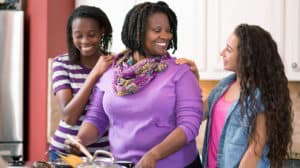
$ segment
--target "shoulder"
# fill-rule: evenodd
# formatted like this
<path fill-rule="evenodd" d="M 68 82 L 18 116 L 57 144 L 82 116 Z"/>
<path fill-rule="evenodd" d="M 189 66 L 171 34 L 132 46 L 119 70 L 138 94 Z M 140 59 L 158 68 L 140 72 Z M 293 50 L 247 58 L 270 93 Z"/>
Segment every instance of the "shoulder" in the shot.
<path fill-rule="evenodd" d="M 103 75 L 99 78 L 96 84 L 97 87 L 99 88 L 108 87 L 106 86 L 110 87 L 112 83 L 112 82 L 114 79 L 114 70 L 112 66 L 111 67 L 107 69 Z"/>
<path fill-rule="evenodd" d="M 228 87 L 228 85 L 230 85 L 236 78 L 236 74 L 234 73 L 229 75 L 228 76 L 220 80 L 213 90 L 212 91 L 222 89 Z"/>
<path fill-rule="evenodd" d="M 217 86 L 221 87 L 221 86 L 225 87 L 223 86 L 228 86 L 230 84 L 235 80 L 236 80 L 236 74 L 234 73 L 232 74 L 231 74 L 221 80 L 220 81 L 217 85 Z"/>
<path fill-rule="evenodd" d="M 79 73 L 86 74 L 90 72 L 90 69 L 85 68 L 79 64 L 75 64 L 70 62 L 69 55 L 67 54 L 57 55 L 53 60 L 52 65 L 53 70 L 59 70 L 72 71 L 72 73 Z"/>
<path fill-rule="evenodd" d="M 174 57 L 172 57 L 170 58 L 166 61 L 168 65 L 168 67 L 167 71 L 170 73 L 171 73 L 176 76 L 179 77 L 183 76 L 185 73 L 189 73 L 193 74 L 192 73 L 190 70 L 189 66 L 186 64 L 176 64 L 175 61 L 176 58 Z"/>
<path fill-rule="evenodd" d="M 66 53 L 64 54 L 62 54 L 57 56 L 53 58 L 53 62 L 62 62 L 69 63 L 70 62 L 69 57 L 70 56 Z"/>
<path fill-rule="evenodd" d="M 183 70 L 188 70 L 189 68 L 190 67 L 186 64 L 177 64 L 175 63 L 176 57 L 172 56 L 170 58 L 166 60 L 166 61 L 168 65 L 169 66 L 174 69 Z"/>
<path fill-rule="evenodd" d="M 171 56 L 167 61 L 168 66 L 167 70 L 165 74 L 171 77 L 172 81 L 175 82 L 176 82 L 183 79 L 186 80 L 193 80 L 197 81 L 196 77 L 190 69 L 190 67 L 186 64 L 176 64 L 175 62 L 176 58 Z"/>
<path fill-rule="evenodd" d="M 66 67 L 66 66 L 71 64 L 71 62 L 70 62 L 68 54 L 61 54 L 63 55 L 59 55 L 53 58 L 52 65 L 53 68 L 58 67 Z"/>
<path fill-rule="evenodd" d="M 219 81 L 217 85 L 213 88 L 208 97 L 208 101 L 211 102 L 213 99 L 216 100 L 216 98 L 220 96 L 222 92 L 224 92 L 227 87 L 236 79 L 236 74 L 234 73 L 232 74 L 231 74 L 224 78 Z"/>

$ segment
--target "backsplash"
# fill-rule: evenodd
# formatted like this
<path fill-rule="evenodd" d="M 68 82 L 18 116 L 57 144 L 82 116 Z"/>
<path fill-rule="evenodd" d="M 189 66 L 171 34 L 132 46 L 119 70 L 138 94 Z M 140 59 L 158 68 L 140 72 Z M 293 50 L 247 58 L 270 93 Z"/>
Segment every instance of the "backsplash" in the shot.
<path fill-rule="evenodd" d="M 294 120 L 294 129 L 293 138 L 292 153 L 292 157 L 295 158 L 300 159 L 300 82 L 289 82 L 290 95 L 293 102 Z M 200 81 L 200 84 L 202 89 L 203 95 L 203 99 L 206 99 L 211 90 L 212 90 L 217 83 L 219 81 Z M 202 144 L 203 140 L 206 121 L 204 121 L 201 126 L 199 134 L 197 138 L 197 145 L 199 150 L 201 151 L 202 149 Z"/>
<path fill-rule="evenodd" d="M 294 118 L 294 128 L 293 141 L 292 152 L 294 152 L 296 158 L 299 159 L 300 159 L 300 82 L 292 82 L 294 83 L 289 83 L 290 92 L 291 98 L 293 102 Z"/>

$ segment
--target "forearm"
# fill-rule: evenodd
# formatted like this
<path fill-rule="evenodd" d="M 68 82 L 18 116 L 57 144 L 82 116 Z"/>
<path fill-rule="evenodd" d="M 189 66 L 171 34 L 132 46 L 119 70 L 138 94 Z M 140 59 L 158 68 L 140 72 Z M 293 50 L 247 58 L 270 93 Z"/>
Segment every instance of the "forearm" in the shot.
<path fill-rule="evenodd" d="M 99 135 L 99 129 L 98 131 L 97 127 L 90 123 L 86 122 L 84 122 L 81 126 L 79 131 L 77 135 L 77 138 L 80 139 L 81 143 L 86 146 L 87 145 L 94 143 L 97 139 Z"/>
<path fill-rule="evenodd" d="M 187 140 L 186 136 L 184 132 L 181 128 L 178 127 L 168 135 L 162 142 L 151 149 L 148 153 L 152 154 L 156 159 L 156 160 L 160 160 L 176 152 L 180 149 L 185 145 Z"/>
<path fill-rule="evenodd" d="M 257 166 L 259 161 L 261 157 L 261 153 L 257 151 L 252 150 L 255 149 L 251 147 L 251 148 L 247 150 L 242 159 L 239 165 L 239 168 L 258 167 Z"/>
<path fill-rule="evenodd" d="M 91 72 L 85 81 L 83 85 L 80 89 L 70 101 L 64 106 L 63 111 L 63 118 L 65 122 L 71 125 L 75 125 L 79 118 L 82 114 L 83 113 L 89 99 L 89 97 L 93 89 L 95 84 L 101 75 L 96 74 Z"/>

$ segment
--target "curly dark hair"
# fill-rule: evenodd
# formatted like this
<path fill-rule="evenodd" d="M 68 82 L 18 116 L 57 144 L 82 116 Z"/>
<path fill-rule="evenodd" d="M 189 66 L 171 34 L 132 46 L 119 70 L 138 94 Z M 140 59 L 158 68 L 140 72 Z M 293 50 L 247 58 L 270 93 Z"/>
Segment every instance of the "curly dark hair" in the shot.
<path fill-rule="evenodd" d="M 234 32 L 238 39 L 238 54 L 237 61 L 238 66 L 237 70 L 240 80 L 241 92 L 239 101 L 241 105 L 241 115 L 245 114 L 249 117 L 246 109 L 254 109 L 257 104 L 255 96 L 256 89 L 259 89 L 261 93 L 261 99 L 265 108 L 264 113 L 266 117 L 267 137 L 268 138 L 267 143 L 269 145 L 270 149 L 268 156 L 271 162 L 271 167 L 282 167 L 284 159 L 288 157 L 292 142 L 292 134 L 293 130 L 292 123 L 293 118 L 292 105 L 288 87 L 288 81 L 286 76 L 281 58 L 278 52 L 277 45 L 270 34 L 267 31 L 260 27 L 255 25 L 242 24 L 237 26 Z M 255 124 L 255 116 L 252 116 L 251 123 Z M 252 132 L 251 131 L 250 138 L 256 142 Z"/>
<path fill-rule="evenodd" d="M 71 15 L 68 19 L 66 30 L 67 36 L 67 44 L 69 57 L 71 62 L 77 64 L 80 62 L 80 51 L 75 47 L 73 43 L 72 30 L 72 22 L 77 18 L 89 18 L 93 19 L 97 21 L 99 25 L 99 29 L 103 30 L 104 31 L 100 41 L 99 44 L 101 52 L 105 54 L 109 53 L 109 49 L 111 45 L 112 41 L 112 27 L 110 22 L 106 14 L 99 8 L 91 6 L 83 5 L 81 5 L 75 9 Z"/>
<path fill-rule="evenodd" d="M 142 3 L 135 6 L 127 13 L 123 26 L 122 31 L 122 40 L 126 47 L 134 51 L 138 51 L 140 54 L 145 55 L 144 43 L 145 39 L 146 25 L 148 17 L 153 14 L 159 12 L 163 13 L 168 16 L 170 26 L 170 30 L 172 33 L 173 37 L 167 49 L 173 48 L 173 54 L 177 49 L 177 18 L 175 14 L 172 9 L 170 9 L 168 5 L 164 2 L 160 1 L 156 3 L 146 2 Z"/>

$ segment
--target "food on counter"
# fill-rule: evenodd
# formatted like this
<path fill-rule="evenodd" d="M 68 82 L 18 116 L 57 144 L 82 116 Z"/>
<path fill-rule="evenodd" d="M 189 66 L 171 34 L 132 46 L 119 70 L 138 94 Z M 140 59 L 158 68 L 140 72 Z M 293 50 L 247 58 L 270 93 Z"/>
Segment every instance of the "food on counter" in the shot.
<path fill-rule="evenodd" d="M 71 154 L 70 154 L 63 156 L 64 155 L 60 155 L 61 160 L 70 165 L 74 168 L 76 168 L 76 166 L 84 162 L 82 158 L 78 156 Z"/>

